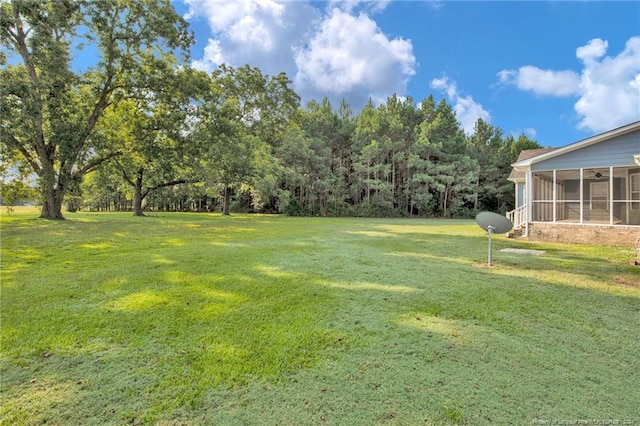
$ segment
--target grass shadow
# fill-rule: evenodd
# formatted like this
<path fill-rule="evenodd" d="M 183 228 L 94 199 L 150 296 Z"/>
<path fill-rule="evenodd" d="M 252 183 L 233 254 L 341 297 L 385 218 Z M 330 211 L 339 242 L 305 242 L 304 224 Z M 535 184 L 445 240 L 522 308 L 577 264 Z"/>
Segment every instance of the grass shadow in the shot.
<path fill-rule="evenodd" d="M 172 422 L 232 424 L 373 424 L 520 423 L 552 416 L 588 418 L 637 418 L 636 396 L 638 342 L 634 333 L 640 323 L 637 290 L 608 288 L 607 274 L 627 276 L 627 269 L 616 267 L 615 258 L 579 253 L 565 264 L 565 246 L 540 246 L 552 254 L 528 258 L 499 254 L 494 268 L 482 267 L 486 254 L 486 235 L 469 220 L 432 226 L 430 221 L 320 219 L 234 217 L 216 219 L 206 215 L 169 215 L 153 222 L 96 214 L 94 223 L 46 224 L 45 231 L 70 230 L 50 235 L 27 227 L 8 231 L 3 237 L 15 246 L 3 246 L 2 419 L 14 423 L 143 423 Z M 515 243 L 496 237 L 495 250 Z M 27 266 L 24 253 L 35 256 Z M 553 267 L 551 275 L 538 275 Z"/>

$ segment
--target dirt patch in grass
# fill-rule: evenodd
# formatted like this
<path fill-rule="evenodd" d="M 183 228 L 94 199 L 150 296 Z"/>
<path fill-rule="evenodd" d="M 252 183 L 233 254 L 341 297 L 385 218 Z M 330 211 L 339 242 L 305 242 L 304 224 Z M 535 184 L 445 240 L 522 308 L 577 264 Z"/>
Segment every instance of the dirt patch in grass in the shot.
<path fill-rule="evenodd" d="M 621 275 L 615 275 L 612 280 L 617 284 L 629 288 L 640 289 L 640 274 L 636 274 L 635 276 Z"/>

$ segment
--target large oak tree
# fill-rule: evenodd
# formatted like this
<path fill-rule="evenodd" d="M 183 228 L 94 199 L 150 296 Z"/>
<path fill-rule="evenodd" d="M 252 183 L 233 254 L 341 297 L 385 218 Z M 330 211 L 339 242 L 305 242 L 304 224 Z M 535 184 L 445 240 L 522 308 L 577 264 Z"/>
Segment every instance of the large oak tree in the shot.
<path fill-rule="evenodd" d="M 168 63 L 175 63 L 179 54 L 185 59 L 193 39 L 187 24 L 175 11 L 169 0 L 13 0 L 0 4 L 0 40 L 2 47 L 0 58 L 0 141 L 5 149 L 19 153 L 22 161 L 30 166 L 38 177 L 43 201 L 42 218 L 63 219 L 61 208 L 65 194 L 70 187 L 76 186 L 85 174 L 102 163 L 122 153 L 115 147 L 95 149 L 101 142 L 95 133 L 96 126 L 107 109 L 115 102 L 147 89 L 151 90 Z M 83 54 L 94 56 L 89 68 L 78 71 L 72 62 Z"/>
<path fill-rule="evenodd" d="M 190 102 L 200 88 L 198 84 L 198 74 L 189 68 L 166 70 L 165 75 L 154 84 L 154 90 L 142 90 L 137 96 L 121 101 L 107 112 L 97 130 L 96 134 L 102 140 L 96 152 L 101 153 L 106 146 L 106 153 L 115 149 L 123 153 L 114 159 L 112 166 L 123 180 L 133 190 L 133 210 L 135 216 L 143 216 L 143 201 L 151 193 L 158 190 L 182 184 L 198 182 L 192 164 L 198 156 L 196 144 L 192 143 L 189 136 L 196 107 Z"/>
<path fill-rule="evenodd" d="M 235 68 L 223 64 L 208 76 L 208 86 L 200 101 L 198 120 L 193 137 L 198 143 L 201 156 L 200 166 L 205 180 L 210 183 L 221 185 L 223 189 L 223 215 L 229 215 L 231 192 L 242 184 L 250 184 L 269 168 L 264 166 L 270 160 L 272 148 L 285 130 L 290 119 L 299 106 L 299 97 L 290 87 L 291 82 L 284 72 L 272 78 L 265 75 L 257 68 L 246 66 Z"/>

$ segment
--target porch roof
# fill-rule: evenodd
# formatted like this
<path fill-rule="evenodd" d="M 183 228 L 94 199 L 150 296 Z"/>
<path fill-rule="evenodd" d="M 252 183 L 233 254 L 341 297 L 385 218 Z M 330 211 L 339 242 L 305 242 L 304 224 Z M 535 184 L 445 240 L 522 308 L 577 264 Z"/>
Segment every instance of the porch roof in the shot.
<path fill-rule="evenodd" d="M 536 149 L 532 149 L 524 150 L 519 154 L 517 161 L 513 166 L 518 163 L 547 153 L 559 149 L 557 148 L 540 148 Z M 509 181 L 523 181 L 525 178 L 525 171 L 517 169 L 514 167 L 511 172 L 508 178 Z"/>

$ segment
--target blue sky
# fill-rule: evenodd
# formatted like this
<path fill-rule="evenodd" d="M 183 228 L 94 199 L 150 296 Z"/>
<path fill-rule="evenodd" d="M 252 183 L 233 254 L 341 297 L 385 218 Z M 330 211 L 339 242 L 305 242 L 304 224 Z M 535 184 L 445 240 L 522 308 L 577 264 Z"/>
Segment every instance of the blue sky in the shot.
<path fill-rule="evenodd" d="M 210 71 L 220 64 L 257 66 L 270 75 L 285 71 L 304 101 L 327 97 L 336 105 L 344 97 L 357 112 L 369 97 L 379 102 L 391 95 L 410 96 L 417 102 L 432 94 L 439 100 L 444 98 L 453 106 L 463 127 L 470 132 L 476 119 L 482 118 L 514 135 L 525 133 L 544 146 L 562 146 L 640 119 L 640 2 L 494 1 L 490 2 L 434 1 L 331 1 L 321 2 L 264 0 L 248 1 L 226 0 L 173 0 L 177 11 L 188 19 L 197 39 L 191 53 L 192 66 Z"/>

